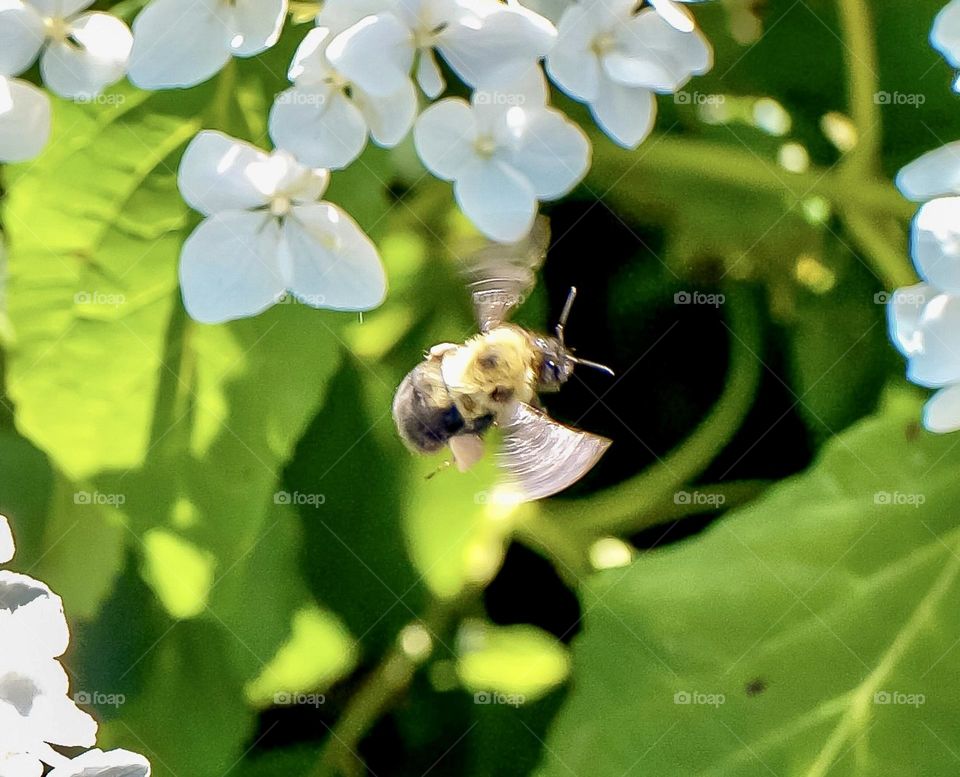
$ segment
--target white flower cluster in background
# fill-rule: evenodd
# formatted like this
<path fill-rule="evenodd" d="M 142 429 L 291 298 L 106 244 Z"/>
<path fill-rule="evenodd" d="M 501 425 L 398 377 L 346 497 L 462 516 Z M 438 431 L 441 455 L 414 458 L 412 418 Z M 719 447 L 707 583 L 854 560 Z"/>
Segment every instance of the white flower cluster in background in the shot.
<path fill-rule="evenodd" d="M 85 11 L 95 0 L 0 0 L 0 161 L 14 162 L 32 158 L 40 152 L 49 138 L 51 113 L 49 100 L 44 92 L 28 82 L 13 77 L 23 73 L 39 58 L 41 75 L 47 88 L 59 96 L 69 99 L 89 99 L 124 76 L 132 45 L 131 32 L 122 21 L 107 13 Z"/>
<path fill-rule="evenodd" d="M 0 569 L 0 774 L 4 777 L 41 777 L 45 765 L 51 768 L 46 777 L 150 777 L 150 765 L 141 755 L 122 750 L 105 752 L 94 748 L 71 759 L 62 755 L 54 747 L 91 748 L 95 744 L 97 723 L 68 696 L 68 678 L 58 659 L 68 649 L 69 633 L 60 598 L 41 582 L 22 574 Z M 14 539 L 7 519 L 0 515 L 0 565 L 9 562 L 14 557 Z"/>
<path fill-rule="evenodd" d="M 945 433 L 960 430 L 960 140 L 925 154 L 901 170 L 897 178 L 897 186 L 907 198 L 922 203 L 911 226 L 910 244 L 912 260 L 923 282 L 894 292 L 887 305 L 891 339 L 908 360 L 907 376 L 913 383 L 938 390 L 924 407 L 923 424 L 930 431 Z M 954 0 L 936 17 L 930 40 L 954 67 L 960 67 L 960 2 Z"/>
<path fill-rule="evenodd" d="M 650 134 L 656 115 L 655 93 L 671 93 L 712 65 L 712 50 L 681 3 L 697 0 L 577 0 L 557 9 L 557 23 L 511 0 L 324 0 L 287 73 L 292 86 L 276 96 L 267 123 L 276 151 L 272 156 L 222 135 L 204 132 L 187 149 L 180 172 L 181 193 L 206 219 L 184 244 L 180 274 L 186 308 L 198 321 L 214 323 L 257 314 L 288 294 L 309 306 L 364 311 L 382 302 L 385 278 L 375 247 L 343 210 L 320 200 L 331 171 L 355 163 L 369 141 L 389 149 L 413 134 L 415 149 L 429 172 L 451 182 L 459 208 L 488 238 L 507 243 L 521 240 L 532 228 L 540 203 L 565 196 L 582 180 L 590 168 L 591 146 L 584 132 L 553 106 L 544 70 L 561 90 L 587 105 L 600 127 L 618 144 L 633 149 Z M 23 161 L 39 152 L 50 133 L 50 104 L 43 91 L 17 78 L 38 56 L 47 88 L 73 100 L 93 95 L 125 75 L 141 89 L 189 88 L 214 76 L 233 57 L 253 57 L 277 43 L 289 10 L 287 0 L 150 0 L 133 22 L 132 31 L 109 13 L 83 13 L 91 0 L 0 0 L 0 161 Z M 469 101 L 448 97 L 441 62 L 474 93 Z"/>

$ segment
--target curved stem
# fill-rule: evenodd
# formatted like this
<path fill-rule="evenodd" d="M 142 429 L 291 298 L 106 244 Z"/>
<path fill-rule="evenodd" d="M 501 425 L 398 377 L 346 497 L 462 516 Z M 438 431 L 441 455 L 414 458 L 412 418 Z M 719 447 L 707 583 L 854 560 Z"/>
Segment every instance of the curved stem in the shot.
<path fill-rule="evenodd" d="M 882 125 L 878 100 L 878 60 L 873 38 L 873 26 L 870 12 L 865 0 L 838 0 L 838 8 L 844 41 L 844 55 L 846 66 L 848 95 L 850 112 L 858 132 L 858 144 L 850 153 L 845 163 L 848 170 L 862 176 L 873 176 L 879 168 L 881 133 Z"/>
<path fill-rule="evenodd" d="M 736 433 L 751 407 L 761 377 L 761 331 L 757 306 L 747 292 L 730 291 L 728 306 L 731 353 L 727 384 L 720 399 L 708 416 L 682 445 L 654 467 L 607 490 L 591 496 L 588 504 L 578 500 L 556 501 L 543 504 L 542 511 L 552 520 L 576 524 L 595 532 L 608 532 L 645 514 L 653 513 L 672 501 L 676 492 L 703 472 Z"/>
<path fill-rule="evenodd" d="M 352 777 L 367 774 L 357 750 L 362 740 L 380 718 L 409 686 L 418 668 L 426 656 L 412 656 L 405 651 L 399 637 L 352 697 L 329 735 L 311 777 L 333 777 L 338 774 Z M 435 600 L 429 605 L 425 617 L 413 623 L 423 627 L 434 639 L 448 631 L 451 621 L 476 597 L 477 589 L 463 590 L 458 598 L 447 600 Z"/>
<path fill-rule="evenodd" d="M 915 206 L 904 199 L 890 182 L 877 178 L 854 180 L 819 167 L 813 167 L 802 173 L 790 172 L 746 149 L 719 142 L 656 135 L 647 140 L 640 154 L 597 141 L 589 182 L 603 197 L 630 205 L 640 205 L 639 214 L 658 202 L 658 192 L 663 186 L 735 188 L 749 194 L 798 199 L 816 195 L 824 197 L 837 207 L 846 203 L 904 221 L 912 219 Z"/>
<path fill-rule="evenodd" d="M 687 518 L 699 516 L 721 509 L 732 509 L 751 501 L 762 494 L 770 485 L 768 481 L 751 480 L 698 486 L 696 490 L 712 497 L 711 503 L 684 504 L 672 499 L 648 510 L 643 510 L 620 521 L 612 521 L 603 527 L 607 533 L 624 536 L 635 534 L 649 528 Z M 584 516 L 570 525 L 570 530 L 595 531 L 591 517 Z"/>
<path fill-rule="evenodd" d="M 849 233 L 864 254 L 870 258 L 876 271 L 883 281 L 886 288 L 891 289 L 910 285 L 917 282 L 917 278 L 906 258 L 906 251 L 901 251 L 899 244 L 891 244 L 869 216 L 855 207 L 841 208 L 841 218 Z"/>

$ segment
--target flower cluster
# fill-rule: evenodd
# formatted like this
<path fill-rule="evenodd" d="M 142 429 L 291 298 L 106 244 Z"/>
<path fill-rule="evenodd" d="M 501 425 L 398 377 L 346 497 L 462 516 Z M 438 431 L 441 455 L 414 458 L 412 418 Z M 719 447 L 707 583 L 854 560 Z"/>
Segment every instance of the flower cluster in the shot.
<path fill-rule="evenodd" d="M 923 419 L 924 427 L 935 432 L 960 431 L 960 144 L 959 140 L 927 153 L 901 170 L 897 178 L 897 186 L 908 199 L 922 203 L 913 221 L 910 239 L 912 260 L 923 282 L 894 292 L 887 306 L 891 339 L 908 360 L 907 376 L 913 383 L 938 390 L 924 407 Z M 954 66 L 960 67 L 960 2 L 954 0 L 936 17 L 930 40 Z"/>
<path fill-rule="evenodd" d="M 63 755 L 54 747 L 94 747 L 97 723 L 68 697 L 68 678 L 58 659 L 68 649 L 69 633 L 60 598 L 41 582 L 22 574 L 0 569 L 0 773 L 5 777 L 39 777 L 47 766 L 51 768 L 47 777 L 150 777 L 150 765 L 141 755 L 122 750 L 104 752 L 94 748 L 71 759 Z M 9 562 L 14 557 L 15 545 L 7 518 L 0 516 L 0 565 Z"/>
<path fill-rule="evenodd" d="M 66 99 L 89 99 L 124 76 L 132 45 L 131 32 L 124 23 L 108 13 L 85 12 L 94 0 L 3 0 L 0 4 L 0 161 L 20 161 L 31 158 L 41 151 L 50 134 L 50 103 L 44 92 L 26 81 L 14 78 L 29 68 L 39 58 L 41 74 L 47 89 Z"/>
<path fill-rule="evenodd" d="M 227 136 L 202 133 L 185 153 L 179 177 L 184 198 L 207 218 L 184 245 L 180 272 L 186 309 L 201 322 L 216 322 L 257 314 L 286 294 L 315 307 L 362 311 L 380 303 L 386 289 L 377 250 L 347 215 L 331 204 L 318 202 L 331 170 L 346 168 L 360 156 L 369 141 L 390 149 L 412 134 L 416 150 L 428 171 L 452 183 L 458 206 L 488 238 L 503 242 L 517 242 L 531 230 L 540 202 L 562 198 L 582 180 L 590 167 L 591 147 L 584 132 L 551 104 L 546 75 L 566 94 L 587 105 L 600 127 L 618 144 L 633 149 L 650 134 L 656 115 L 655 93 L 671 93 L 712 65 L 712 51 L 682 3 L 696 0 L 577 0 L 567 5 L 557 24 L 512 0 L 324 0 L 287 73 L 292 86 L 276 96 L 267 123 L 276 151 L 271 157 Z M 60 96 L 92 96 L 127 73 L 132 84 L 148 90 L 192 87 L 214 76 L 233 57 L 253 57 L 278 42 L 288 11 L 288 0 L 151 0 L 133 21 L 132 30 L 107 13 L 82 13 L 91 0 L 0 0 L 0 76 L 20 75 L 39 54 L 45 84 Z M 0 160 L 23 160 L 39 152 L 49 135 L 50 106 L 43 92 L 25 81 L 0 77 Z M 470 101 L 442 96 L 447 84 L 441 63 L 473 92 Z"/>

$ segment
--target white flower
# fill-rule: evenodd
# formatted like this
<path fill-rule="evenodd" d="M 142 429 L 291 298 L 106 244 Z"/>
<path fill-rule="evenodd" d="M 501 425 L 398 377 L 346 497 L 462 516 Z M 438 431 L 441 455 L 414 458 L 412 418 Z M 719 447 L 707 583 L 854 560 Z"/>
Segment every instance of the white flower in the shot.
<path fill-rule="evenodd" d="M 287 12 L 287 0 L 153 0 L 135 19 L 133 25 L 134 42 L 130 60 L 129 78 L 138 87 L 151 90 L 193 86 L 210 78 L 228 62 L 231 56 L 251 57 L 273 46 L 279 37 Z"/>
<path fill-rule="evenodd" d="M 8 520 L 5 516 L 0 515 L 0 565 L 9 562 L 15 556 L 15 546 L 13 537 Z"/>
<path fill-rule="evenodd" d="M 363 151 L 369 133 L 380 146 L 393 147 L 407 135 L 416 117 L 417 97 L 413 82 L 404 79 L 394 93 L 371 96 L 336 70 L 325 55 L 332 38 L 367 15 L 375 2 L 355 0 L 327 0 L 317 20 L 319 26 L 308 34 L 296 53 L 288 75 L 294 86 L 277 96 L 270 113 L 270 134 L 276 145 L 291 152 L 306 165 L 336 169 L 346 167 Z"/>
<path fill-rule="evenodd" d="M 896 182 L 905 196 L 924 203 L 918 211 L 911 228 L 911 252 L 916 268 L 924 283 L 895 291 L 888 307 L 891 339 L 908 360 L 907 376 L 912 382 L 939 390 L 927 404 L 924 411 L 924 425 L 932 431 L 946 432 L 960 429 L 960 195 L 960 168 L 960 141 L 925 154 L 901 170 Z"/>
<path fill-rule="evenodd" d="M 41 582 L 24 575 L 0 569 L 0 652 L 13 649 L 16 645 L 29 647 L 28 653 L 46 658 L 56 658 L 64 653 L 70 639 L 61 599 Z"/>
<path fill-rule="evenodd" d="M 151 771 L 149 762 L 141 755 L 120 749 L 104 752 L 98 749 L 93 749 L 59 766 L 49 773 L 46 777 L 150 777 Z"/>
<path fill-rule="evenodd" d="M 385 274 L 375 246 L 348 215 L 331 203 L 318 201 L 328 185 L 329 172 L 304 167 L 282 150 L 269 155 L 252 146 L 217 132 L 205 131 L 197 135 L 186 150 L 179 171 L 179 187 L 187 203 L 207 217 L 187 239 L 181 255 L 180 278 L 185 306 L 192 317 L 207 324 L 256 315 L 280 300 L 288 292 L 309 306 L 346 310 L 367 310 L 379 305 L 385 294 Z"/>
<path fill-rule="evenodd" d="M 30 159 L 38 155 L 42 150 L 49 138 L 51 126 L 51 110 L 50 101 L 46 93 L 26 81 L 0 76 L 0 162 L 18 162 Z"/>
<path fill-rule="evenodd" d="M 702 2 L 705 0 L 649 0 L 650 6 L 666 21 L 673 27 L 678 30 L 684 32 L 692 32 L 696 27 L 694 20 L 689 13 L 683 8 L 681 4 Z"/>
<path fill-rule="evenodd" d="M 960 195 L 960 153 L 960 142 L 954 142 L 926 154 L 903 168 L 897 178 L 897 185 L 905 196 L 915 201 L 923 202 L 913 222 L 911 233 L 911 253 L 919 274 L 927 282 L 945 291 L 960 294 Z"/>
<path fill-rule="evenodd" d="M 568 193 L 585 175 L 590 163 L 590 145 L 584 133 L 560 112 L 547 106 L 546 82 L 539 68 L 507 91 L 475 92 L 470 103 L 456 98 L 444 99 L 427 109 L 418 120 L 414 132 L 416 148 L 425 166 L 438 177 L 454 182 L 454 192 L 461 209 L 483 233 L 495 240 L 506 243 L 517 242 L 529 232 L 537 212 L 538 200 L 556 199 Z"/>
<path fill-rule="evenodd" d="M 393 10 L 368 16 L 333 39 L 327 53 L 333 65 L 352 82 L 371 94 L 382 95 L 395 93 L 408 78 L 415 56 L 419 52 L 416 74 L 417 81 L 426 95 L 434 99 L 444 90 L 445 84 L 434 54 L 435 49 L 465 83 L 478 88 L 493 89 L 520 78 L 548 52 L 556 38 L 556 30 L 547 19 L 524 8 L 515 2 L 504 4 L 496 0 L 396 0 Z"/>
<path fill-rule="evenodd" d="M 712 66 L 712 52 L 708 42 L 697 30 L 686 32 L 679 30 L 650 8 L 635 12 L 637 4 L 632 0 L 582 0 L 567 9 L 560 21 L 558 42 L 547 58 L 547 69 L 552 79 L 572 97 L 588 104 L 594 117 L 600 125 L 617 143 L 630 148 L 635 147 L 650 133 L 657 113 L 654 92 L 675 92 L 693 75 L 706 72 Z"/>
<path fill-rule="evenodd" d="M 960 0 L 952 0 L 937 14 L 930 35 L 930 39 L 932 44 L 954 68 L 960 68 Z M 958 79 L 955 89 L 960 85 L 960 79 Z"/>
<path fill-rule="evenodd" d="M 80 13 L 93 4 L 93 0 L 0 0 L 0 75 L 12 76 L 22 73 L 40 56 L 40 68 L 46 87 L 66 98 L 89 97 L 123 77 L 132 44 L 131 32 L 122 21 L 107 13 L 94 12 Z"/>
<path fill-rule="evenodd" d="M 0 570 L 0 777 L 41 777 L 45 764 L 54 768 L 49 774 L 55 777 L 150 777 L 150 766 L 142 756 L 122 750 L 107 752 L 92 750 L 70 760 L 52 747 L 92 747 L 95 743 L 97 723 L 68 696 L 69 682 L 65 671 L 56 658 L 66 650 L 69 635 L 60 599 L 47 586 L 29 577 Z M 0 515 L 0 563 L 10 562 L 16 550 L 8 519 Z"/>

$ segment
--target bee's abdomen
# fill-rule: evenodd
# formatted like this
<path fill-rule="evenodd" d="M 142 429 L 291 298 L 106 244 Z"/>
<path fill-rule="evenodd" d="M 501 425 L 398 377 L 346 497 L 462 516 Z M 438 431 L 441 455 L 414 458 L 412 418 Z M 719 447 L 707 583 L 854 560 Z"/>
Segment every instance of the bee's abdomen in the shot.
<path fill-rule="evenodd" d="M 432 453 L 438 451 L 454 436 L 460 434 L 480 434 L 494 422 L 492 415 L 466 421 L 443 384 L 437 361 L 427 360 L 418 365 L 406 376 L 397 391 L 393 406 L 393 416 L 400 436 L 408 446 L 421 453 Z"/>

